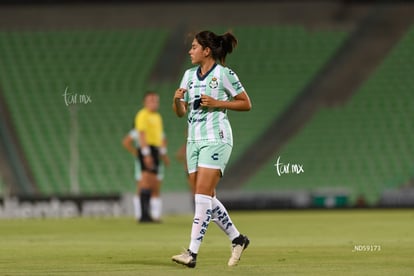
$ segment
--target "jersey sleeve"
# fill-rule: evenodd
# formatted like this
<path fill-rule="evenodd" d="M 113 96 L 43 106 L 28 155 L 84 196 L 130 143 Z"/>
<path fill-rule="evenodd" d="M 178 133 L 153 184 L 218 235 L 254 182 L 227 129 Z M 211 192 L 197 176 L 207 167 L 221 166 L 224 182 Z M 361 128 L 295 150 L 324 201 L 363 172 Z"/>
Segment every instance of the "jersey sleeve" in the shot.
<path fill-rule="evenodd" d="M 226 92 L 233 97 L 245 91 L 245 90 L 236 73 L 230 69 L 226 67 L 223 71 L 223 85 Z"/>

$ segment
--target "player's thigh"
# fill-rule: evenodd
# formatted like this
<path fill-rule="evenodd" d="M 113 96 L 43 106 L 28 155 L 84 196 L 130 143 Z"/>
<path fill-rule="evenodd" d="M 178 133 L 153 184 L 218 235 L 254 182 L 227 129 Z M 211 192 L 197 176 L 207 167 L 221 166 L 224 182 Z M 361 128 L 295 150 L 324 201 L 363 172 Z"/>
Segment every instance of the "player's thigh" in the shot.
<path fill-rule="evenodd" d="M 137 182 L 141 180 L 142 176 L 142 172 L 141 172 L 142 170 L 140 162 L 136 157 L 134 164 L 135 165 L 134 168 L 134 175 L 135 179 Z"/>
<path fill-rule="evenodd" d="M 210 169 L 212 168 L 199 167 L 197 171 L 197 175 L 195 189 L 195 193 L 198 194 L 202 194 L 206 195 L 213 196 L 214 194 L 215 189 L 221 177 L 221 173 L 220 169 Z"/>
<path fill-rule="evenodd" d="M 216 169 L 220 170 L 222 176 L 224 173 L 224 171 L 230 158 L 232 150 L 232 146 L 228 144 L 224 143 L 207 143 L 200 148 L 198 164 L 198 168 L 203 168 Z"/>
<path fill-rule="evenodd" d="M 161 193 L 161 186 L 162 182 L 157 178 L 151 190 L 152 192 L 152 197 L 159 197 Z"/>
<path fill-rule="evenodd" d="M 192 172 L 194 173 L 188 174 L 188 182 L 192 192 L 194 193 L 195 191 L 196 182 L 197 176 L 197 172 Z"/>

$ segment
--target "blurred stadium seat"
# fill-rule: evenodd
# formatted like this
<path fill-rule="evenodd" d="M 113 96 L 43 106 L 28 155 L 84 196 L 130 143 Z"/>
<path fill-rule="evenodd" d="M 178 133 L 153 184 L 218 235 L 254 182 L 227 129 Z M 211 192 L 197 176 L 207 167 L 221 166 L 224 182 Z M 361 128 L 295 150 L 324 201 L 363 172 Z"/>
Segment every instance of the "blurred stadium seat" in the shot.
<path fill-rule="evenodd" d="M 132 175 L 132 162 L 123 152 L 119 142 L 130 127 L 136 110 L 140 107 L 141 96 L 145 91 L 145 81 L 154 62 L 167 35 L 166 31 L 149 29 L 128 31 L 70 31 L 0 32 L 0 50 L 3 57 L 0 63 L 0 81 L 20 139 L 42 195 L 71 193 L 69 170 L 70 170 L 71 108 L 76 107 L 78 127 L 79 176 L 80 192 L 87 194 L 107 194 L 135 188 L 131 185 Z M 65 90 L 73 95 L 77 94 L 77 104 L 70 105 L 64 98 Z M 80 104 L 80 97 L 88 95 L 93 101 L 87 104 Z"/>
<path fill-rule="evenodd" d="M 252 111 L 248 115 L 236 112 L 230 113 L 234 136 L 235 144 L 230 162 L 234 161 L 245 149 L 253 143 L 273 120 L 284 111 L 291 102 L 331 56 L 346 37 L 346 32 L 320 31 L 309 31 L 299 26 L 275 26 L 271 27 L 240 27 L 235 29 L 240 45 L 229 58 L 228 65 L 237 72 L 251 98 L 253 105 Z"/>
<path fill-rule="evenodd" d="M 289 142 L 279 154 L 285 163 L 298 163 L 303 164 L 305 172 L 299 175 L 285 175 L 278 177 L 273 167 L 277 157 L 268 164 L 244 187 L 248 190 L 256 189 L 272 190 L 276 189 L 287 190 L 303 189 L 316 190 L 322 188 L 348 190 L 353 201 L 362 195 L 368 203 L 375 204 L 384 189 L 397 188 L 409 180 L 414 174 L 414 126 L 412 121 L 414 101 L 413 87 L 414 58 L 412 54 L 414 42 L 414 27 L 383 62 L 376 72 L 344 106 L 321 110 L 305 128 Z"/>

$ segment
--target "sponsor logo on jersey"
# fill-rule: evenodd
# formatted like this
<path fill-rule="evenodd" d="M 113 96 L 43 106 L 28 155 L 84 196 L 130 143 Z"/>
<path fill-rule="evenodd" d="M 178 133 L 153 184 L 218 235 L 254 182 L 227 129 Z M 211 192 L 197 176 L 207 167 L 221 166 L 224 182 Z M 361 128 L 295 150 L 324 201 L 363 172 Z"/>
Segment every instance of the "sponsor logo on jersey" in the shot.
<path fill-rule="evenodd" d="M 194 85 L 194 88 L 204 88 L 207 86 L 204 84 L 198 84 Z"/>
<path fill-rule="evenodd" d="M 205 88 L 206 86 L 206 84 L 195 84 L 194 81 L 190 81 L 188 84 L 188 89 L 190 90 L 194 88 Z"/>
<path fill-rule="evenodd" d="M 207 121 L 207 118 L 197 118 L 192 117 L 188 118 L 188 123 L 190 124 L 203 122 Z"/>
<path fill-rule="evenodd" d="M 241 82 L 239 81 L 235 81 L 237 82 L 233 82 L 232 85 L 234 89 L 238 90 L 242 88 Z"/>

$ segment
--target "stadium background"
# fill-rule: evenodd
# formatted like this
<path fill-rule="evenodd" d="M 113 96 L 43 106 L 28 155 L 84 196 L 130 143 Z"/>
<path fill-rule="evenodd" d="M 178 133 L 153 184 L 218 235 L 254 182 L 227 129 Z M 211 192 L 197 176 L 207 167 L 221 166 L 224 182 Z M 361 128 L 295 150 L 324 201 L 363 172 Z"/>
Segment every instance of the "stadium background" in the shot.
<path fill-rule="evenodd" d="M 0 104 L 1 109 L 0 172 L 0 192 L 4 198 L 16 197 L 21 200 L 57 198 L 108 198 L 134 193 L 133 158 L 121 147 L 121 139 L 130 129 L 134 115 L 140 107 L 143 93 L 149 89 L 159 92 L 172 165 L 166 171 L 162 192 L 165 197 L 169 195 L 189 195 L 183 168 L 173 157 L 184 141 L 186 122 L 175 117 L 171 109 L 171 99 L 185 69 L 190 66 L 187 56 L 189 33 L 203 29 L 221 32 L 232 30 L 239 40 L 239 45 L 226 64 L 237 72 L 252 100 L 253 110 L 248 113 L 230 113 L 235 139 L 233 154 L 219 193 L 230 209 L 357 207 L 410 207 L 414 205 L 414 126 L 413 122 L 414 108 L 414 48 L 413 6 L 409 3 L 378 1 L 316 1 L 312 3 L 291 1 L 270 2 L 214 1 L 207 3 L 144 1 L 113 2 L 109 1 L 61 1 L 57 3 L 46 1 L 3 1 L 0 10 Z M 278 175 L 275 164 L 280 157 L 280 162 L 303 165 L 304 172 Z M 78 95 L 76 103 L 65 102 L 65 92 Z M 172 197 L 166 207 L 179 204 L 183 197 Z"/>

